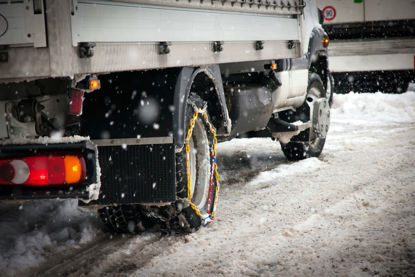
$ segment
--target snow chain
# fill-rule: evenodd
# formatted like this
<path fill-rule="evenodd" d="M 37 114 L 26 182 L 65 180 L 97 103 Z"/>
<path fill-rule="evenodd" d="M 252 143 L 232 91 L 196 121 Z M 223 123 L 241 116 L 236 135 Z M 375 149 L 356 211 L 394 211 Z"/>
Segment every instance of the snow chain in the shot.
<path fill-rule="evenodd" d="M 201 109 L 196 106 L 192 101 L 188 101 L 192 106 L 194 110 L 193 116 L 190 122 L 190 126 L 185 140 L 186 157 L 187 177 L 187 198 L 194 212 L 201 218 L 203 226 L 213 220 L 217 202 L 219 190 L 219 175 L 217 170 L 216 153 L 216 147 L 217 141 L 216 134 L 216 130 L 209 120 L 206 110 L 207 109 L 206 105 Z M 210 184 L 207 215 L 202 215 L 201 213 L 194 203 L 191 202 L 191 188 L 190 147 L 190 140 L 195 124 L 196 119 L 198 118 L 199 114 L 201 114 L 211 133 L 213 137 L 213 150 L 211 154 L 211 158 L 212 164 L 211 173 L 214 177 L 216 182 L 215 196 L 213 204 L 214 206 L 212 211 L 210 210 L 211 204 L 211 199 L 213 183 L 213 178 L 210 178 Z"/>

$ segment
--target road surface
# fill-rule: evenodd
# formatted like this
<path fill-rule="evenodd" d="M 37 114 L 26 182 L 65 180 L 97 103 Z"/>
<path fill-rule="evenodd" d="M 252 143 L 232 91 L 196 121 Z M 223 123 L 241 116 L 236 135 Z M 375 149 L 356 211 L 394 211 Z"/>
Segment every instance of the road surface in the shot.
<path fill-rule="evenodd" d="M 61 241 L 32 255 L 39 258 L 31 266 L 25 265 L 20 272 L 10 266 L 27 257 L 7 254 L 15 245 L 0 256 L 4 259 L 9 259 L 6 272 L 22 275 L 65 276 L 297 276 L 415 276 L 415 92 L 402 95 L 385 95 L 381 94 L 337 96 L 332 113 L 332 124 L 322 157 L 287 163 L 277 142 L 267 139 L 238 139 L 218 145 L 221 181 L 220 197 L 215 221 L 197 232 L 186 236 L 162 236 L 156 233 L 146 233 L 141 236 L 117 236 L 99 231 L 100 226 L 95 217 L 88 214 L 85 220 L 90 222 L 83 230 L 73 226 L 74 232 L 87 232 L 88 238 L 81 242 L 83 236 L 73 238 L 71 243 Z M 68 213 L 78 221 L 79 214 Z M 53 221 L 42 224 L 53 225 Z"/>

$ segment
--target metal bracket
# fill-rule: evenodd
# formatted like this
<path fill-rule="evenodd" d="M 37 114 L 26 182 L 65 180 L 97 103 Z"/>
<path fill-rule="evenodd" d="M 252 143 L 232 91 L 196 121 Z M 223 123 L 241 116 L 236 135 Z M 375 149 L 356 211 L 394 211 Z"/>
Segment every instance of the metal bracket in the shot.
<path fill-rule="evenodd" d="M 170 50 L 169 45 L 171 45 L 171 43 L 169 42 L 160 42 L 159 45 L 159 54 L 161 55 L 165 55 L 170 53 Z"/>
<path fill-rule="evenodd" d="M 264 42 L 262 41 L 256 41 L 255 46 L 255 48 L 257 51 L 265 49 L 264 48 Z"/>
<path fill-rule="evenodd" d="M 79 53 L 79 57 L 82 58 L 89 58 L 93 56 L 94 54 L 93 48 L 96 46 L 96 43 L 92 42 L 82 42 L 78 44 Z"/>
<path fill-rule="evenodd" d="M 9 57 L 8 52 L 0 52 L 0 61 L 1 63 L 5 63 L 8 62 Z"/>
<path fill-rule="evenodd" d="M 284 144 L 286 144 L 290 142 L 291 138 L 297 135 L 301 132 L 307 129 L 311 128 L 311 122 L 309 121 L 304 123 L 300 121 L 299 122 L 295 122 L 291 124 L 290 123 L 286 124 L 282 124 L 283 121 L 278 121 L 280 122 L 277 122 L 276 126 L 280 128 L 279 131 L 277 128 L 276 132 L 272 131 L 272 137 L 276 139 L 277 139 Z"/>
<path fill-rule="evenodd" d="M 223 42 L 221 41 L 216 41 L 214 42 L 213 43 L 213 52 L 219 52 L 223 51 Z"/>

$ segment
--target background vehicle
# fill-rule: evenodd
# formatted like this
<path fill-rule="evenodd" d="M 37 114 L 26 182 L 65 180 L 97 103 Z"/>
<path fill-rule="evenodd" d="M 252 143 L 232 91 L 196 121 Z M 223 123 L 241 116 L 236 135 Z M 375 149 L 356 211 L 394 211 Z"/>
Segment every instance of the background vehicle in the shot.
<path fill-rule="evenodd" d="M 216 141 L 241 136 L 267 136 L 279 140 L 287 157 L 294 160 L 319 155 L 322 151 L 329 124 L 329 105 L 331 98 L 330 74 L 327 67 L 327 36 L 319 25 L 319 13 L 313 1 L 294 1 L 274 2 L 237 0 L 233 1 L 174 1 L 142 0 L 120 1 L 47 1 L 4 2 L 0 4 L 1 23 L 0 104 L 0 136 L 2 145 L 0 155 L 0 198 L 13 200 L 59 198 L 78 198 L 88 205 L 98 208 L 103 222 L 118 232 L 139 232 L 156 222 L 166 230 L 192 231 L 213 218 L 219 191 L 219 179 L 216 162 Z"/>
<path fill-rule="evenodd" d="M 351 91 L 372 92 L 376 91 L 393 92 L 406 92 L 409 82 L 415 82 L 415 2 L 410 0 L 387 1 L 379 0 L 342 1 L 334 0 L 317 0 L 318 7 L 322 10 L 325 18 L 324 27 L 331 40 L 329 50 L 330 66 L 335 82 L 335 91 L 345 93 Z"/>

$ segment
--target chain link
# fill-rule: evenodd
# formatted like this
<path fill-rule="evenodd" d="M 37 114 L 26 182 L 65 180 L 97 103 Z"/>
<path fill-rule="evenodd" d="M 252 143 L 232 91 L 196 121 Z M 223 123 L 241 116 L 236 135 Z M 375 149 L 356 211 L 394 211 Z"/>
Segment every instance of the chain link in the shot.
<path fill-rule="evenodd" d="M 216 130 L 212 123 L 209 120 L 207 112 L 207 107 L 206 105 L 201 109 L 196 106 L 192 101 L 188 101 L 191 106 L 193 107 L 194 111 L 187 134 L 185 141 L 186 156 L 187 178 L 187 198 L 189 201 L 190 205 L 195 212 L 203 221 L 204 218 L 200 211 L 195 204 L 191 202 L 191 183 L 190 150 L 190 141 L 195 124 L 199 114 L 201 114 L 205 122 L 208 126 L 213 138 L 212 142 L 213 146 L 212 165 L 215 175 L 215 179 L 216 183 L 215 192 L 214 206 L 211 214 L 207 214 L 207 218 L 213 219 L 214 217 L 219 191 L 219 175 L 217 170 L 216 155 L 216 147 L 217 141 L 216 134 Z"/>

